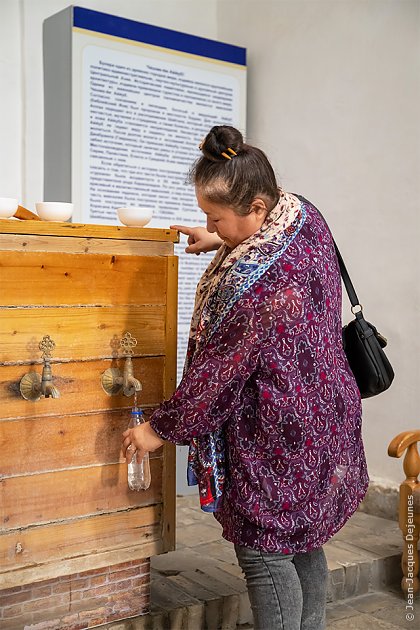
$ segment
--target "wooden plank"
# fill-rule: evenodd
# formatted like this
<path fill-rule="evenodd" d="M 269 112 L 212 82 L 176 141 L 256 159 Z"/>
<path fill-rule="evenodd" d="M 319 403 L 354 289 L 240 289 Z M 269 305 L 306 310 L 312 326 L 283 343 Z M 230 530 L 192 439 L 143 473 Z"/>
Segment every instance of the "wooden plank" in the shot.
<path fill-rule="evenodd" d="M 170 284 L 157 286 L 150 267 L 161 264 L 150 258 L 142 264 L 135 256 L 166 256 L 171 253 L 179 235 L 162 230 L 154 231 L 104 226 L 75 226 L 71 224 L 53 224 L 9 221 L 0 225 L 0 251 L 12 252 L 10 240 L 21 249 L 19 267 L 11 265 L 0 280 L 0 285 L 11 308 L 0 309 L 0 362 L 0 403 L 5 420 L 0 422 L 0 446 L 2 454 L 8 452 L 3 473 L 9 476 L 0 480 L 0 526 L 5 533 L 0 542 L 4 541 L 3 555 L 10 569 L 0 576 L 3 588 L 147 557 L 173 547 L 173 534 L 163 532 L 167 522 L 174 524 L 175 477 L 174 446 L 167 445 L 152 456 L 152 488 L 139 494 L 128 490 L 126 464 L 118 460 L 122 432 L 127 423 L 127 412 L 131 400 L 122 396 L 109 397 L 101 390 L 100 377 L 104 369 L 123 362 L 115 359 L 119 339 L 127 330 L 139 340 L 134 359 L 134 375 L 143 382 L 142 404 L 154 406 L 175 386 L 176 336 L 173 321 L 176 311 L 176 286 L 166 306 L 165 293 Z M 30 369 L 41 372 L 38 344 L 44 334 L 49 334 L 56 342 L 52 368 L 55 382 L 61 393 L 60 400 L 46 399 L 33 403 L 21 399 L 18 388 L 21 376 Z M 44 290 L 41 266 L 53 256 L 53 278 L 35 304 L 46 308 L 15 308 L 29 303 L 25 296 Z M 68 303 L 69 289 L 59 282 L 66 271 L 73 274 L 78 306 L 86 296 L 85 308 L 56 307 Z M 169 507 L 168 515 L 149 524 L 146 512 L 135 520 L 142 510 L 155 510 L 162 501 L 163 485 Z M 135 283 L 142 272 L 151 274 L 134 292 L 128 293 L 130 278 Z M 34 264 L 21 265 L 31 247 L 39 264 L 33 275 Z M 117 274 L 108 270 L 112 257 L 123 258 Z M 73 253 L 72 270 L 65 269 L 63 252 Z M 18 291 L 8 278 L 19 274 L 23 278 Z M 87 261 L 96 262 L 103 257 L 103 267 L 88 266 Z M 174 348 L 165 366 L 163 356 Z M 154 295 L 160 303 L 150 305 Z M 140 300 L 150 306 L 138 306 Z M 165 547 L 162 543 L 162 533 L 166 538 Z M 151 250 L 158 246 L 160 254 Z"/>
<path fill-rule="evenodd" d="M 46 580 L 110 566 L 130 561 L 146 559 L 159 554 L 163 553 L 162 540 L 151 541 L 121 549 L 91 554 L 66 560 L 57 560 L 33 567 L 23 568 L 6 572 L 1 574 L 1 583 L 2 589 L 11 588 L 18 586 L 40 582 Z"/>
<path fill-rule="evenodd" d="M 162 459 L 156 458 L 151 460 L 152 484 L 148 490 L 137 492 L 129 490 L 127 483 L 127 467 L 125 463 L 89 467 L 0 479 L 0 526 L 7 530 L 60 520 L 111 512 L 131 507 L 148 505 L 162 502 Z"/>
<path fill-rule="evenodd" d="M 167 279 L 168 284 L 166 289 L 167 299 L 166 322 L 166 336 L 164 386 L 164 395 L 166 399 L 171 396 L 176 387 L 177 357 L 177 294 L 178 272 L 178 259 L 174 257 L 167 257 L 168 266 Z M 175 549 L 176 520 L 176 453 L 174 444 L 166 443 L 164 447 L 164 465 L 163 476 L 164 480 L 163 491 L 163 513 L 162 532 L 164 551 L 170 551 Z"/>
<path fill-rule="evenodd" d="M 166 276 L 167 280 L 166 295 L 167 300 L 166 305 L 165 338 L 165 378 L 164 395 L 166 399 L 170 397 L 175 389 L 177 380 L 177 318 L 178 304 L 177 299 L 178 277 L 178 257 L 167 257 L 167 264 L 168 267 Z"/>
<path fill-rule="evenodd" d="M 121 450 L 122 434 L 129 424 L 131 408 L 121 410 L 107 411 L 85 415 L 59 416 L 51 418 L 26 418 L 8 422 L 0 421 L 0 442 L 1 460 L 0 479 L 12 476 L 39 473 L 92 465 L 118 463 L 122 458 Z M 150 457 L 161 457 L 163 451 L 159 448 Z M 145 414 L 146 418 L 151 414 L 152 410 L 148 409 Z"/>
<path fill-rule="evenodd" d="M 0 366 L 0 402 L 1 416 L 2 420 L 28 417 L 47 416 L 90 413 L 99 410 L 108 410 L 131 407 L 134 397 L 125 397 L 123 393 L 110 397 L 101 387 L 101 374 L 110 367 L 117 367 L 122 371 L 124 367 L 124 359 L 113 360 L 107 359 L 98 361 L 88 361 L 52 364 L 53 380 L 60 393 L 60 399 L 42 398 L 35 402 L 24 400 L 20 394 L 19 383 L 24 374 L 31 370 L 41 374 L 43 368 L 39 365 L 33 366 Z M 163 379 L 164 357 L 133 358 L 133 375 L 141 381 L 143 389 L 139 397 L 139 403 L 143 406 L 155 406 L 163 400 Z"/>
<path fill-rule="evenodd" d="M 62 559 L 66 560 L 75 557 L 128 547 L 146 542 L 158 540 L 160 535 L 161 504 L 137 509 L 91 517 L 86 519 L 28 528 L 0 535 L 0 574 L 13 569 L 26 567 Z M 16 554 L 16 548 L 21 549 L 20 553 Z"/>
<path fill-rule="evenodd" d="M 164 256 L 173 255 L 174 246 L 172 242 L 145 241 L 114 239 L 87 238 L 48 236 L 38 235 L 0 234 L 0 251 L 23 251 L 62 252 L 78 254 L 107 254 L 141 256 Z"/>
<path fill-rule="evenodd" d="M 56 347 L 53 354 L 54 361 L 106 358 L 120 353 L 119 341 L 127 330 L 139 341 L 136 347 L 136 355 L 162 355 L 165 350 L 165 307 L 160 305 L 152 306 L 139 306 L 44 308 L 0 308 L 0 363 L 16 364 L 24 362 L 28 363 L 39 360 L 40 356 L 38 345 L 43 336 L 47 334 L 55 341 Z"/>
<path fill-rule="evenodd" d="M 37 221 L 21 221 L 14 219 L 2 219 L 0 226 L 0 234 L 26 234 L 56 236 L 85 237 L 116 239 L 121 239 L 151 241 L 161 241 L 178 242 L 179 238 L 179 234 L 176 230 L 155 228 L 137 228 L 121 226 L 109 226 L 93 224 L 86 224 L 59 222 Z"/>
<path fill-rule="evenodd" d="M 25 252 L 2 252 L 0 259 L 0 306 L 30 306 L 35 305 L 48 306 L 71 305 L 123 305 L 166 304 L 166 258 L 159 257 L 122 256 L 97 254 L 85 255 L 62 253 L 49 253 L 47 258 L 43 252 Z"/>
<path fill-rule="evenodd" d="M 164 481 L 163 486 L 163 501 L 162 530 L 163 548 L 165 552 L 175 550 L 176 544 L 176 449 L 174 444 L 166 443 L 163 448 L 164 455 L 163 462 L 163 477 Z"/>

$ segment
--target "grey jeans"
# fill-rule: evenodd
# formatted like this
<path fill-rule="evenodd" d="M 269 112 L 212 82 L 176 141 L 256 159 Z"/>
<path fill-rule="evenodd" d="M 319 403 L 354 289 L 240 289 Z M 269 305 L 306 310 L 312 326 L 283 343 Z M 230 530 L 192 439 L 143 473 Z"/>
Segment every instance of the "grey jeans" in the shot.
<path fill-rule="evenodd" d="M 308 553 L 286 555 L 279 553 L 267 553 L 235 545 L 235 550 L 239 564 L 245 574 L 254 620 L 254 630 L 325 630 L 326 595 L 328 572 L 326 558 L 322 548 Z"/>

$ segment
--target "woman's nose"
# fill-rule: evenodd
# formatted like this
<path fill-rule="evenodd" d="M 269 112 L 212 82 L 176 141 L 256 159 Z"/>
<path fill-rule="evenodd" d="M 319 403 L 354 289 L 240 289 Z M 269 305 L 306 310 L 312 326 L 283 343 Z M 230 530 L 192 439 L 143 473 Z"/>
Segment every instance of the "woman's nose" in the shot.
<path fill-rule="evenodd" d="M 208 232 L 212 233 L 216 232 L 215 224 L 214 223 L 211 219 L 207 217 L 207 223 L 206 228 Z"/>

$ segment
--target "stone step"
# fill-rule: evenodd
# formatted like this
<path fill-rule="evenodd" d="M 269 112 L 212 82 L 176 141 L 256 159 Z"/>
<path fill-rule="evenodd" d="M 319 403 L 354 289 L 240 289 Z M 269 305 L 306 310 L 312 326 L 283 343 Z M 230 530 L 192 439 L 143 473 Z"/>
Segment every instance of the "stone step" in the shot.
<path fill-rule="evenodd" d="M 178 503 L 177 550 L 152 558 L 151 591 L 151 614 L 107 625 L 108 629 L 119 630 L 228 630 L 252 628 L 252 617 L 244 578 L 235 556 L 233 546 L 222 539 L 220 527 L 211 516 L 202 514 L 191 497 L 184 497 Z M 402 549 L 401 534 L 396 522 L 357 511 L 345 526 L 324 546 L 329 569 L 328 602 L 344 603 L 348 599 L 379 591 L 396 584 L 402 579 L 400 563 Z"/>

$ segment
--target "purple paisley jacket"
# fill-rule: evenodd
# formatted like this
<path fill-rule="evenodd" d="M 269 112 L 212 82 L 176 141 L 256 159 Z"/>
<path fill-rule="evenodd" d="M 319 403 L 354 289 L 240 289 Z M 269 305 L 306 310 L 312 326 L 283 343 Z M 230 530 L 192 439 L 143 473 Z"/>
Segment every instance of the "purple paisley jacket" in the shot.
<path fill-rule="evenodd" d="M 319 212 L 307 201 L 301 198 L 305 212 L 303 221 L 288 248 L 241 296 L 224 317 L 222 324 L 194 356 L 174 395 L 152 414 L 151 425 L 162 438 L 180 444 L 221 429 L 224 436 L 226 455 L 226 475 L 222 502 L 215 516 L 223 528 L 223 536 L 232 543 L 268 552 L 297 553 L 308 552 L 321 546 L 341 528 L 357 508 L 367 489 L 368 477 L 361 435 L 361 402 L 359 393 L 342 347 L 341 327 L 341 278 L 330 232 Z"/>

